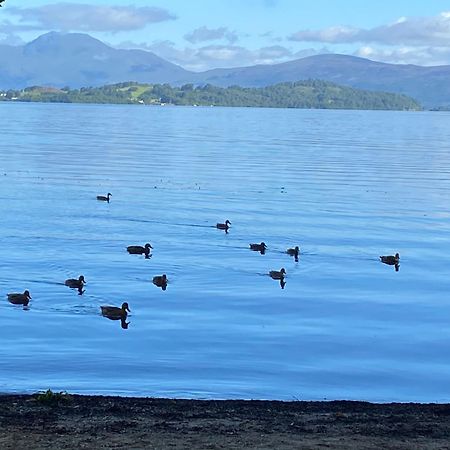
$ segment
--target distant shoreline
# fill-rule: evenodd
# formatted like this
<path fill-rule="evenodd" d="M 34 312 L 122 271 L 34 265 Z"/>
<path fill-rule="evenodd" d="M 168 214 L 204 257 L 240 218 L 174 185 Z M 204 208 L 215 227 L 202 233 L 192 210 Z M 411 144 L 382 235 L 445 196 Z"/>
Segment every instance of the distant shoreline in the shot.
<path fill-rule="evenodd" d="M 13 102 L 87 103 L 106 104 L 131 104 L 160 106 L 253 107 L 307 109 L 382 110 L 421 111 L 422 107 L 417 101 L 405 95 L 357 89 L 319 80 L 306 80 L 292 83 L 281 83 L 270 86 L 257 88 L 245 88 L 238 86 L 223 88 L 211 85 L 197 86 L 190 84 L 180 86 L 171 86 L 167 84 L 141 84 L 133 82 L 120 83 L 98 87 L 88 87 L 77 89 L 34 86 L 19 90 L 0 90 L 0 101 Z"/>
<path fill-rule="evenodd" d="M 40 397 L 36 395 L 0 395 L 0 441 L 2 449 L 29 448 L 167 448 L 273 448 L 282 449 L 303 448 L 312 449 L 322 446 L 341 449 L 396 448 L 400 449 L 421 448 L 447 448 L 450 431 L 450 404 L 433 404 L 399 403 L 381 404 L 353 401 L 293 401 L 223 400 L 185 400 L 102 396 L 60 395 L 51 393 Z"/>

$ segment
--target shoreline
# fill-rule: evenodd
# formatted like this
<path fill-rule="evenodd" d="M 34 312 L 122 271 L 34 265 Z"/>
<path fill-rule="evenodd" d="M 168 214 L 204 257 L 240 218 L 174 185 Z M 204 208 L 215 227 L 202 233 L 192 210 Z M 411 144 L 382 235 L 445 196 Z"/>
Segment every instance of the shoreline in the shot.
<path fill-rule="evenodd" d="M 269 448 L 286 449 L 297 448 L 314 449 L 318 447 L 368 449 L 384 447 L 402 449 L 418 448 L 425 449 L 450 448 L 448 437 L 450 433 L 450 403 L 373 403 L 357 401 L 282 401 L 260 400 L 199 400 L 60 394 L 51 392 L 39 394 L 0 394 L 0 448 L 5 449 L 84 448 L 88 449 L 107 448 L 123 449 L 164 448 L 247 448 L 254 449 Z"/>

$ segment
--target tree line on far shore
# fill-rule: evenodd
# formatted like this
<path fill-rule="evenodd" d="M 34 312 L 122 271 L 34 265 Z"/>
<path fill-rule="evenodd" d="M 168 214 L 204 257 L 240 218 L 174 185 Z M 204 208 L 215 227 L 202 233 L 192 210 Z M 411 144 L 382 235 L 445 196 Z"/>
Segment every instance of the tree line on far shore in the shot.
<path fill-rule="evenodd" d="M 251 107 L 292 108 L 405 110 L 418 110 L 422 109 L 419 103 L 410 97 L 400 94 L 360 90 L 319 80 L 308 80 L 296 82 L 287 82 L 261 88 L 246 88 L 238 86 L 223 88 L 209 84 L 198 86 L 187 84 L 178 87 L 167 84 L 143 84 L 132 82 L 119 83 L 100 87 L 87 87 L 76 89 L 64 88 L 60 89 L 35 86 L 19 90 L 0 91 L 0 101 L 87 103 L 136 104 L 165 105 Z"/>

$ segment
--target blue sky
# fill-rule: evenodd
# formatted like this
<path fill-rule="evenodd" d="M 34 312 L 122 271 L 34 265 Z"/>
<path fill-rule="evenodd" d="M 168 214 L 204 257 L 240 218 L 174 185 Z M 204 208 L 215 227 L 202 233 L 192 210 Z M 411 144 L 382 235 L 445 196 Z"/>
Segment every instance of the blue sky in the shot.
<path fill-rule="evenodd" d="M 375 2 L 356 0 L 143 0 L 83 0 L 68 2 L 53 2 L 46 0 L 7 0 L 0 12 L 0 44 L 19 44 L 27 42 L 48 31 L 85 32 L 115 47 L 147 49 L 170 61 L 192 70 L 204 70 L 216 67 L 232 67 L 266 63 L 277 63 L 320 53 L 344 53 L 392 63 L 408 63 L 424 65 L 450 64 L 450 2 L 441 0 L 379 0 Z"/>

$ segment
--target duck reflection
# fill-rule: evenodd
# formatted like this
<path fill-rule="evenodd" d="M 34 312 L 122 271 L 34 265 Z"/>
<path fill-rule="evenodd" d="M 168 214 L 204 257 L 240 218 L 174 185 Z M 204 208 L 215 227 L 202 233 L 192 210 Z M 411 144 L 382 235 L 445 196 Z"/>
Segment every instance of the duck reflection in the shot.
<path fill-rule="evenodd" d="M 130 323 L 131 322 L 127 322 L 125 318 L 121 318 L 121 328 L 124 329 L 128 329 L 128 327 Z"/>
<path fill-rule="evenodd" d="M 102 316 L 105 317 L 109 319 L 109 320 L 113 320 L 116 321 L 120 320 L 121 328 L 124 329 L 128 329 L 130 322 L 127 322 L 126 318 L 124 317 L 112 317 L 104 315 Z"/>
<path fill-rule="evenodd" d="M 78 295 L 83 295 L 83 294 L 85 291 L 81 285 L 79 288 L 78 286 Z"/>
<path fill-rule="evenodd" d="M 164 274 L 160 276 L 154 276 L 152 280 L 153 284 L 165 291 L 167 288 L 168 280 L 166 274 Z"/>
<path fill-rule="evenodd" d="M 284 279 L 280 279 L 280 285 L 281 289 L 284 289 L 286 284 L 286 281 Z"/>

